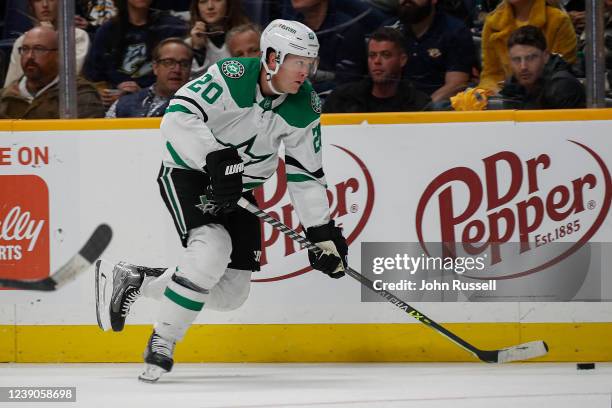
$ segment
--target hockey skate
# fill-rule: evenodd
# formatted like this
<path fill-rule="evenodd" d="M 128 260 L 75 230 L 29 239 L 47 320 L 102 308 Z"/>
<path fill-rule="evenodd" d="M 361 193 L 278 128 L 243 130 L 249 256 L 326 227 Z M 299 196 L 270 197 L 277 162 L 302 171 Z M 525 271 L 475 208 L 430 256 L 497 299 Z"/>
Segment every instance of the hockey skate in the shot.
<path fill-rule="evenodd" d="M 120 262 L 115 265 L 103 260 L 97 260 L 95 266 L 95 275 L 96 309 L 98 325 L 102 330 L 106 331 L 112 328 L 113 331 L 119 331 L 123 330 L 126 318 L 133 303 L 140 297 L 141 293 L 140 289 L 144 280 L 145 273 L 141 268 L 124 262 Z"/>
<path fill-rule="evenodd" d="M 174 352 L 175 342 L 162 337 L 153 331 L 144 354 L 145 368 L 142 374 L 138 377 L 140 381 L 152 383 L 158 381 L 163 374 L 171 371 L 174 362 L 172 357 Z"/>

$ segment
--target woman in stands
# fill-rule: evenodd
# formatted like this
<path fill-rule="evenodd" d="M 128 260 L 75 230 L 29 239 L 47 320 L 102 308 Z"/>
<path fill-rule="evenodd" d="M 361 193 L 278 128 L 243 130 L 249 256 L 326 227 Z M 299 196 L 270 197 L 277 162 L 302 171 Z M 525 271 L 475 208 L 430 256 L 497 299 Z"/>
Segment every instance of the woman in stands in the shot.
<path fill-rule="evenodd" d="M 504 0 L 494 11 L 487 16 L 483 30 L 482 43 L 483 68 L 481 75 L 479 87 L 498 92 L 501 83 L 511 74 L 507 45 L 510 34 L 518 28 L 527 25 L 532 25 L 540 28 L 545 35 L 550 52 L 560 54 L 567 63 L 572 64 L 576 61 L 576 54 L 577 38 L 571 20 L 567 13 L 558 7 L 556 0 Z"/>
<path fill-rule="evenodd" d="M 241 9 L 239 0 L 192 0 L 190 9 L 191 19 L 191 27 L 190 36 L 186 39 L 186 43 L 191 46 L 194 52 L 194 62 L 192 68 L 192 77 L 200 76 L 211 65 L 223 58 L 231 57 L 225 43 L 226 33 L 236 26 L 250 22 Z"/>
<path fill-rule="evenodd" d="M 46 25 L 57 28 L 57 20 L 59 0 L 28 0 L 29 9 L 35 23 L 35 25 Z M 23 76 L 23 72 L 20 62 L 20 56 L 18 51 L 23 42 L 23 34 L 15 42 L 12 49 L 9 67 L 5 79 L 4 87 L 6 87 Z M 75 33 L 77 72 L 80 73 L 86 58 L 90 43 L 89 37 L 86 31 L 76 28 Z"/>

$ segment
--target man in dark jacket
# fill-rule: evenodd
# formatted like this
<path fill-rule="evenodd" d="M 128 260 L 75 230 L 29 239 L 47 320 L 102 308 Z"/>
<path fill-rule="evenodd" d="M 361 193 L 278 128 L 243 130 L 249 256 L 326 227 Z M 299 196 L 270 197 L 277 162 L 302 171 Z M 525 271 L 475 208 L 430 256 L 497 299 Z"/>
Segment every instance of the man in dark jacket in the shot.
<path fill-rule="evenodd" d="M 399 19 L 392 23 L 384 24 L 399 29 L 405 38 L 404 44 L 410 63 L 406 65 L 403 76 L 407 78 L 420 90 L 428 94 L 434 102 L 441 101 L 455 94 L 467 86 L 473 69 L 477 64 L 476 51 L 470 30 L 465 25 L 462 21 L 447 14 L 437 7 L 439 0 L 400 0 L 398 9 Z"/>
<path fill-rule="evenodd" d="M 577 80 L 571 72 L 570 67 L 560 56 L 555 54 L 551 55 L 547 50 L 546 39 L 539 28 L 532 26 L 523 26 L 513 32 L 508 41 L 508 47 L 511 67 L 513 74 L 505 83 L 500 93 L 504 109 L 544 109 L 581 108 L 585 107 L 586 97 L 584 86 Z"/>
<path fill-rule="evenodd" d="M 327 97 L 323 108 L 325 113 L 387 112 L 418 111 L 423 110 L 431 101 L 428 95 L 414 88 L 408 80 L 401 80 L 402 70 L 409 60 L 402 46 L 403 42 L 402 36 L 396 29 L 384 27 L 372 34 L 368 42 L 368 65 L 369 77 L 359 82 L 354 82 L 339 86 Z"/>

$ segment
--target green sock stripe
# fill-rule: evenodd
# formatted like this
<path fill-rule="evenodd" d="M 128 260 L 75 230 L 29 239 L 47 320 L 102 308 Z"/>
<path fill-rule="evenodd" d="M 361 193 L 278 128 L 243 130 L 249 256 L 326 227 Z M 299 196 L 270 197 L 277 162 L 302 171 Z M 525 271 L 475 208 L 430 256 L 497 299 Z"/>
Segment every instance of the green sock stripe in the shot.
<path fill-rule="evenodd" d="M 189 310 L 196 311 L 201 311 L 205 303 L 191 300 L 175 292 L 169 288 L 166 288 L 164 295 L 169 299 L 178 305 Z"/>
<path fill-rule="evenodd" d="M 287 173 L 286 176 L 287 182 L 300 182 L 311 181 L 316 181 L 316 179 L 307 175 L 303 174 L 293 174 Z"/>

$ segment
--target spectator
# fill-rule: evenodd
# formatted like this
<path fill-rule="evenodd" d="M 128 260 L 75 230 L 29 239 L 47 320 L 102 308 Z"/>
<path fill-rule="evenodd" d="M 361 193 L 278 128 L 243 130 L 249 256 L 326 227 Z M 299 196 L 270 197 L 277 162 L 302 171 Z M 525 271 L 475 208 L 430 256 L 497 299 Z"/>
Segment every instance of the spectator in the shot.
<path fill-rule="evenodd" d="M 157 81 L 149 87 L 134 93 L 122 96 L 110 107 L 106 114 L 106 118 L 145 117 L 162 117 L 171 98 L 178 89 L 188 81 L 193 57 L 193 53 L 190 47 L 184 43 L 183 39 L 175 37 L 162 40 L 152 52 L 153 62 L 153 70 Z"/>
<path fill-rule="evenodd" d="M 88 33 L 92 39 L 99 27 L 117 15 L 117 9 L 113 0 L 77 0 L 75 3 L 76 8 L 75 17 L 75 26 L 88 32 Z"/>
<path fill-rule="evenodd" d="M 486 19 L 482 39 L 483 70 L 481 74 L 479 87 L 495 91 L 499 90 L 499 83 L 512 73 L 508 56 L 507 42 L 511 33 L 521 26 L 532 25 L 542 30 L 546 38 L 550 53 L 559 53 L 567 63 L 574 64 L 576 61 L 576 53 L 577 39 L 569 16 L 559 8 L 548 4 L 546 0 L 504 0 Z"/>
<path fill-rule="evenodd" d="M 455 110 L 480 110 L 487 106 L 488 109 L 558 109 L 581 108 L 585 107 L 586 95 L 584 87 L 574 76 L 570 71 L 570 67 L 558 54 L 550 54 L 547 50 L 546 38 L 540 29 L 534 26 L 524 26 L 511 33 L 507 44 L 512 75 L 507 79 L 498 95 L 487 98 L 491 92 L 483 89 L 473 89 L 459 94 L 451 99 L 452 105 Z"/>
<path fill-rule="evenodd" d="M 213 64 L 219 60 L 230 56 L 229 52 L 225 43 L 226 33 L 234 27 L 249 22 L 248 18 L 242 13 L 239 0 L 192 0 L 191 7 L 191 26 L 190 37 L 186 41 L 194 50 L 194 60 L 192 70 L 192 77 L 200 76 Z"/>
<path fill-rule="evenodd" d="M 0 118 L 25 119 L 50 119 L 59 118 L 59 80 L 58 35 L 53 28 L 45 26 L 38 26 L 27 32 L 22 39 L 22 44 L 19 49 L 21 66 L 24 73 L 23 77 L 0 91 Z M 103 117 L 104 111 L 99 96 L 94 86 L 82 79 L 77 79 L 77 94 L 78 118 Z"/>
<path fill-rule="evenodd" d="M 399 13 L 399 20 L 392 25 L 401 30 L 405 38 L 405 47 L 410 63 L 406 65 L 404 72 L 405 77 L 411 81 L 416 88 L 428 94 L 434 102 L 446 99 L 466 87 L 472 70 L 476 65 L 476 52 L 470 31 L 461 21 L 437 9 L 437 0 L 400 0 Z"/>
<path fill-rule="evenodd" d="M 166 13 L 152 10 L 150 6 L 152 0 L 116 0 L 118 15 L 102 25 L 97 31 L 92 48 L 85 65 L 85 73 L 87 78 L 96 83 L 101 92 L 102 100 L 105 106 L 109 106 L 123 94 L 132 93 L 149 86 L 155 82 L 155 77 L 152 70 L 152 63 L 151 52 L 159 42 L 166 38 L 173 37 L 183 37 L 186 32 L 186 24 L 181 20 Z"/>
<path fill-rule="evenodd" d="M 58 0 L 28 0 L 29 7 L 38 25 L 47 25 L 54 28 L 57 24 Z M 20 62 L 18 50 L 22 45 L 24 36 L 22 34 L 14 43 L 10 59 L 10 63 L 8 69 L 5 79 L 4 86 L 6 87 L 16 80 L 22 77 L 23 73 Z M 84 63 L 90 44 L 89 37 L 85 31 L 76 27 L 75 32 L 76 62 L 77 64 L 77 72 L 80 73 Z"/>
<path fill-rule="evenodd" d="M 403 39 L 400 33 L 393 28 L 383 27 L 372 34 L 368 42 L 368 62 L 369 78 L 360 81 L 342 85 L 335 89 L 327 98 L 323 107 L 325 113 L 387 112 L 421 111 L 432 101 L 428 95 L 415 89 L 413 85 L 407 80 L 401 80 L 402 71 L 408 60 L 407 56 L 403 48 Z"/>
<path fill-rule="evenodd" d="M 365 32 L 360 24 L 352 24 L 352 16 L 341 11 L 339 3 L 333 0 L 291 0 L 292 9 L 285 9 L 282 18 L 289 20 L 297 20 L 315 31 L 320 44 L 319 55 L 319 65 L 316 75 L 310 79 L 315 90 L 319 93 L 324 95 L 330 92 L 335 86 L 337 82 L 337 75 L 344 75 L 343 82 L 353 80 L 364 72 Z"/>
<path fill-rule="evenodd" d="M 544 109 L 585 108 L 586 95 L 584 87 L 574 76 L 570 71 L 570 66 L 557 54 L 550 54 L 547 50 L 546 38 L 540 29 L 534 26 L 523 26 L 512 33 L 508 41 L 509 59 L 512 72 L 512 77 L 505 82 L 500 94 L 504 101 L 504 108 L 517 109 Z"/>
<path fill-rule="evenodd" d="M 226 36 L 226 43 L 230 56 L 235 57 L 261 57 L 260 43 L 261 31 L 257 25 L 250 23 L 237 26 L 231 29 Z"/>

